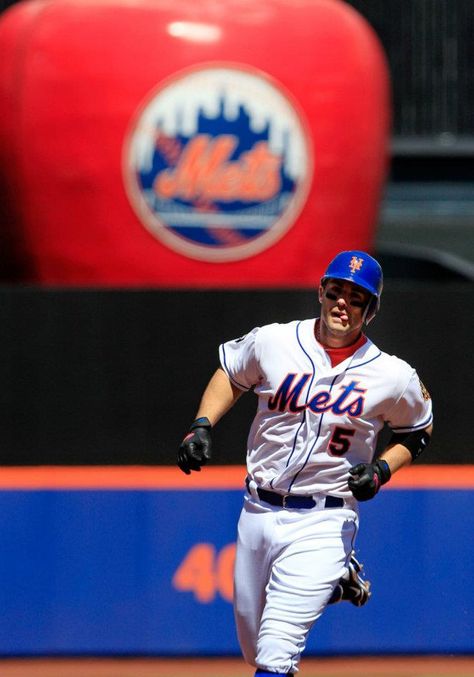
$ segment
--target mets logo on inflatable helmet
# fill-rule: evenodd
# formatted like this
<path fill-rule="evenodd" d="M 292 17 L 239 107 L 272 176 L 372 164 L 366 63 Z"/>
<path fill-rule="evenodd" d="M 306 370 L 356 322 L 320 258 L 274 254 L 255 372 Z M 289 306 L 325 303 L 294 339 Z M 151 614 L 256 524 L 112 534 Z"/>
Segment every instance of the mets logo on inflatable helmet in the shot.
<path fill-rule="evenodd" d="M 304 204 L 308 193 L 312 166 L 309 138 L 304 121 L 287 94 L 263 73 L 242 66 L 209 64 L 177 74 L 155 90 L 142 108 L 126 141 L 124 157 L 125 181 L 130 202 L 141 222 L 154 236 L 172 249 L 191 258 L 216 262 L 242 259 L 262 251 L 279 239 L 294 223 Z"/>

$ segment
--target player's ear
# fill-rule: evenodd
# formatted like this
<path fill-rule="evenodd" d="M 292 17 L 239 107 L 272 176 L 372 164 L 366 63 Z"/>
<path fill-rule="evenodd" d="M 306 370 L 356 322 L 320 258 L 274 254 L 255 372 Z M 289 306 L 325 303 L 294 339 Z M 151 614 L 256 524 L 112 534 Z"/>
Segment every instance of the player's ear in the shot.
<path fill-rule="evenodd" d="M 322 301 L 324 293 L 324 289 L 323 285 L 320 284 L 318 290 L 318 297 L 319 303 L 322 303 Z"/>

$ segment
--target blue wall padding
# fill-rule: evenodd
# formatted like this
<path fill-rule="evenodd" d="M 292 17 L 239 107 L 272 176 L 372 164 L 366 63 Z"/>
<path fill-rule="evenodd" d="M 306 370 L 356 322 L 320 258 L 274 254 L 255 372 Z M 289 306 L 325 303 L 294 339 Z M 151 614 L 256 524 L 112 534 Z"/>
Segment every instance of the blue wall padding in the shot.
<path fill-rule="evenodd" d="M 0 530 L 2 549 L 0 560 L 0 655 L 82 654 L 97 655 L 127 654 L 158 655 L 239 654 L 231 605 L 217 590 L 210 601 L 200 602 L 191 591 L 179 591 L 172 584 L 174 574 L 190 550 L 201 542 L 217 554 L 234 541 L 242 497 L 242 491 L 0 491 Z M 362 610 L 346 603 L 329 608 L 311 632 L 306 654 L 401 653 L 470 653 L 474 652 L 472 574 L 474 521 L 473 490 L 383 490 L 375 500 L 361 506 L 361 529 L 356 548 L 372 582 L 373 598 Z"/>

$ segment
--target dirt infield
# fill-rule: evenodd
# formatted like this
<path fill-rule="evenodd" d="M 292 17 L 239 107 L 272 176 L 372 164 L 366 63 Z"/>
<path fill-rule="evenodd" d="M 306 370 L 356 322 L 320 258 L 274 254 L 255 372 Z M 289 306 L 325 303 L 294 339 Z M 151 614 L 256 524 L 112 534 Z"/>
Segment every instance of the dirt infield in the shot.
<path fill-rule="evenodd" d="M 82 659 L 16 659 L 0 660 L 0 676 L 5 677 L 191 677 L 252 677 L 254 671 L 238 659 L 93 659 L 86 658 Z M 461 677 L 474 677 L 474 657 L 429 657 L 363 657 L 315 659 L 309 658 L 303 661 L 299 677 L 451 677 L 455 675 Z"/>

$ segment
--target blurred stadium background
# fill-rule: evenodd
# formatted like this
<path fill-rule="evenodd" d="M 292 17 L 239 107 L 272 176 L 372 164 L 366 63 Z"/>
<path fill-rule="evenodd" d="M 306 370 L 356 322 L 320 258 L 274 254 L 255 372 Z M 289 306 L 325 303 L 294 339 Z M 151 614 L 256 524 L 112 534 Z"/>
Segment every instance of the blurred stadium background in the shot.
<path fill-rule="evenodd" d="M 314 315 L 314 288 L 304 270 L 314 262 L 314 278 L 338 243 L 328 227 L 303 216 L 274 247 L 242 262 L 201 262 L 146 235 L 135 213 L 118 228 L 116 250 L 103 224 L 125 211 L 105 180 L 108 141 L 113 146 L 119 115 L 133 117 L 115 92 L 131 93 L 134 68 L 143 91 L 134 109 L 141 107 L 150 90 L 143 72 L 154 66 L 133 60 L 122 73 L 126 55 L 112 61 L 121 48 L 107 11 L 126 10 L 131 32 L 142 7 L 157 21 L 172 12 L 176 22 L 206 22 L 206 11 L 230 30 L 229 14 L 249 11 L 246 0 L 204 1 L 199 11 L 189 2 L 68 1 L 0 1 L 0 142 L 0 307 L 1 443 L 0 525 L 4 554 L 0 562 L 3 614 L 0 623 L 0 659 L 74 656 L 209 657 L 239 656 L 232 622 L 230 579 L 234 530 L 240 506 L 246 432 L 255 403 L 245 397 L 215 432 L 216 469 L 187 486 L 174 470 L 175 449 L 194 414 L 198 397 L 217 361 L 217 344 L 262 323 Z M 384 348 L 414 363 L 434 398 L 436 429 L 430 452 L 373 506 L 364 506 L 359 548 L 375 590 L 367 609 L 331 609 L 312 634 L 307 656 L 444 655 L 442 666 L 405 674 L 474 674 L 469 658 L 458 664 L 454 658 L 474 653 L 472 576 L 473 488 L 471 417 L 474 366 L 472 358 L 474 266 L 474 10 L 472 0 L 364 0 L 288 3 L 277 0 L 256 0 L 253 11 L 266 51 L 292 49 L 291 40 L 266 34 L 266 17 L 275 12 L 318 12 L 320 6 L 336 5 L 365 50 L 374 50 L 373 92 L 369 72 L 354 134 L 374 142 L 372 184 L 355 183 L 347 193 L 346 219 L 359 219 L 359 204 L 369 203 L 359 232 L 346 231 L 350 247 L 370 248 L 383 264 L 386 281 L 380 316 L 367 333 Z M 70 139 L 66 121 L 72 118 L 96 155 L 54 157 L 54 137 Z M 170 55 L 156 43 L 159 78 L 193 64 L 193 46 L 183 43 L 182 53 Z M 381 167 L 384 128 L 383 66 L 371 41 L 373 33 L 384 51 L 390 86 L 387 170 Z M 99 113 L 87 105 L 81 118 L 87 82 L 97 97 L 110 80 L 110 102 Z M 309 117 L 328 104 L 314 96 L 301 103 L 290 79 L 284 84 Z M 324 159 L 342 170 L 351 161 L 335 140 Z M 215 55 L 208 44 L 199 61 L 245 61 L 238 51 L 234 60 L 217 45 Z M 95 149 L 88 135 L 92 127 L 112 130 Z M 28 674 L 27 663 L 4 662 L 5 674 Z M 298 263 L 306 238 L 322 243 Z M 96 39 L 101 62 L 82 59 Z M 265 276 L 270 267 L 281 268 L 282 273 L 274 285 Z M 157 665 L 144 664 L 134 674 L 159 674 Z M 338 83 L 352 92 L 349 69 Z M 58 170 L 57 195 L 47 173 Z M 51 96 L 50 108 L 41 93 L 45 83 Z M 336 674 L 335 668 L 324 665 L 318 674 Z M 312 48 L 310 29 L 301 50 Z M 55 89 L 53 62 L 62 79 Z M 37 24 L 28 17 L 41 5 Z M 327 24 L 337 38 L 341 26 Z M 332 136 L 333 120 L 323 121 Z M 49 138 L 46 150 L 36 139 Z M 317 73 L 317 83 L 332 75 Z M 326 204 L 330 220 L 332 193 Z"/>

